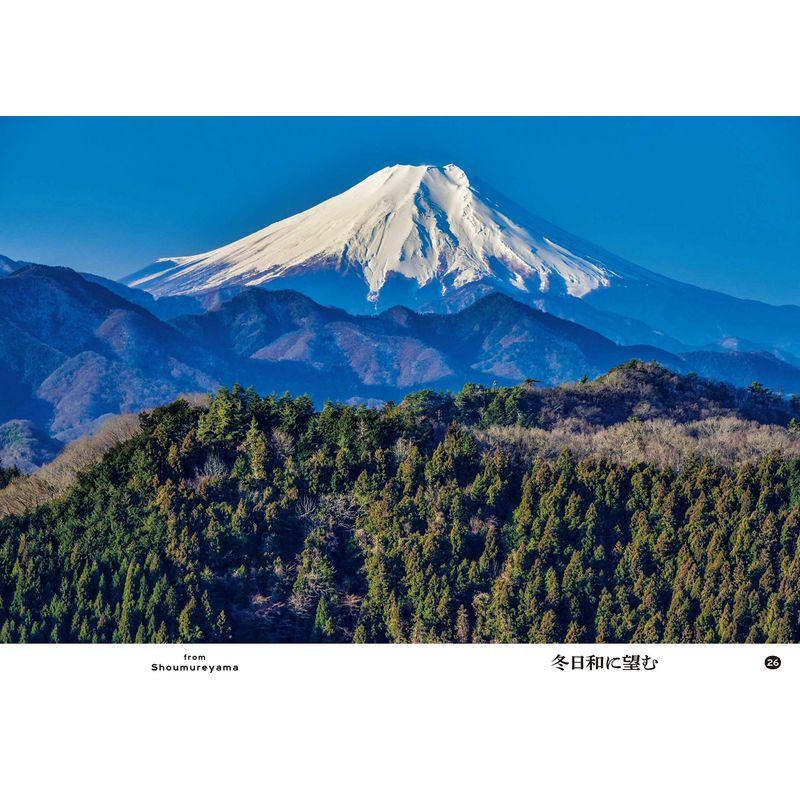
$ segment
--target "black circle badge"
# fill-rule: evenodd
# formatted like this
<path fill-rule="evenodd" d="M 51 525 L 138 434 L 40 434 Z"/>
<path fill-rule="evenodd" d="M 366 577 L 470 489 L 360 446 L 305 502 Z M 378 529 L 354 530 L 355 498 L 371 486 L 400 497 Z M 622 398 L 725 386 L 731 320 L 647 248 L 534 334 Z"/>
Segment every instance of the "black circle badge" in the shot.
<path fill-rule="evenodd" d="M 771 655 L 766 658 L 764 662 L 767 669 L 773 670 L 778 669 L 781 665 L 781 658 L 775 655 Z"/>

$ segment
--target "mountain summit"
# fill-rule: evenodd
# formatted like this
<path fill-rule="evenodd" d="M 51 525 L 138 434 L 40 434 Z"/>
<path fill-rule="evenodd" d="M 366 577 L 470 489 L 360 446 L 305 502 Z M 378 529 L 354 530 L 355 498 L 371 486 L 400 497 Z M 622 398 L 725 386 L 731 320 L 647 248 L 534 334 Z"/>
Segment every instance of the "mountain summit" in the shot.
<path fill-rule="evenodd" d="M 324 302 L 350 308 L 380 303 L 383 308 L 402 300 L 418 307 L 421 301 L 435 307 L 437 299 L 476 285 L 517 294 L 551 293 L 580 297 L 609 284 L 615 273 L 605 265 L 583 258 L 550 237 L 558 236 L 558 230 L 524 212 L 509 212 L 474 187 L 463 170 L 452 163 L 444 167 L 397 165 L 382 169 L 341 194 L 299 214 L 280 221 L 234 243 L 200 255 L 163 259 L 126 279 L 127 285 L 146 290 L 155 295 L 200 293 L 232 286 L 296 287 Z M 332 285 L 331 276 L 339 278 L 340 287 Z"/>

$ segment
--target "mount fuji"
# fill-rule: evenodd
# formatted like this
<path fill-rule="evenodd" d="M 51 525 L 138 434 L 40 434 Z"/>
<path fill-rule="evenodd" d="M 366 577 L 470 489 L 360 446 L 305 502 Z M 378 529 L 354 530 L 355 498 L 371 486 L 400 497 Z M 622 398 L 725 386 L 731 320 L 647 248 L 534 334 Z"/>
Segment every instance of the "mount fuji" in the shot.
<path fill-rule="evenodd" d="M 651 344 L 676 352 L 699 348 L 765 350 L 777 355 L 800 356 L 800 308 L 738 299 L 664 277 L 611 254 L 539 218 L 485 188 L 475 186 L 460 167 L 451 164 L 444 167 L 399 165 L 383 168 L 341 194 L 228 245 L 203 254 L 162 259 L 123 280 L 129 287 L 144 290 L 157 298 L 176 295 L 209 296 L 209 306 L 247 287 L 297 290 L 325 305 L 340 307 L 352 313 L 375 313 L 399 304 L 416 311 L 457 312 L 489 292 L 500 291 L 537 308 L 594 329 L 620 344 Z"/>
<path fill-rule="evenodd" d="M 379 304 L 395 281 L 406 282 L 410 290 L 423 294 L 429 302 L 478 283 L 517 293 L 537 294 L 549 291 L 579 297 L 608 284 L 615 273 L 605 265 L 589 261 L 549 239 L 546 224 L 529 218 L 517 223 L 494 202 L 473 187 L 463 170 L 452 164 L 445 167 L 395 165 L 375 173 L 342 194 L 222 248 L 196 256 L 163 259 L 125 280 L 129 285 L 158 295 L 198 293 L 235 285 L 260 286 L 326 273 L 354 279 L 358 290 L 346 298 L 347 304 Z"/>

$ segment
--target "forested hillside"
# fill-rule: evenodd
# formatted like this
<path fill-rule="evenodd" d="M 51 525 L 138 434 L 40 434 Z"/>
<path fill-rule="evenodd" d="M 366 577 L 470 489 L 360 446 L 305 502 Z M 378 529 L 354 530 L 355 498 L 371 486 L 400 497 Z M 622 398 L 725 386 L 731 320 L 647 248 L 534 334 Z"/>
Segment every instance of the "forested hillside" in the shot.
<path fill-rule="evenodd" d="M 633 363 L 593 382 L 577 383 L 561 389 L 467 387 L 456 395 L 421 392 L 378 410 L 331 403 L 318 413 L 308 397 L 263 397 L 239 387 L 218 392 L 206 407 L 179 401 L 142 416 L 135 433 L 114 445 L 55 499 L 0 520 L 0 637 L 1 641 L 154 642 L 182 641 L 531 642 L 700 642 L 797 641 L 800 637 L 800 468 L 790 405 L 756 387 L 747 392 Z M 630 447 L 596 453 L 597 437 L 624 428 Z M 552 452 L 536 436 L 569 443 L 569 430 L 583 449 Z M 0 499 L 25 478 L 8 472 L 0 474 Z M 681 436 L 695 439 L 695 451 L 669 448 Z"/>

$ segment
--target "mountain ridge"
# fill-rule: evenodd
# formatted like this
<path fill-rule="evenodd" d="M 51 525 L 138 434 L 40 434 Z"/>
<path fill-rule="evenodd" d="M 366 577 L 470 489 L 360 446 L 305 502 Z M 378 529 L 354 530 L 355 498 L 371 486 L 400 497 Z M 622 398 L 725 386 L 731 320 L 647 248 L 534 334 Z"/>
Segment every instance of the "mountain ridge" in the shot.
<path fill-rule="evenodd" d="M 109 415 L 142 411 L 186 394 L 205 393 L 238 382 L 265 393 L 309 393 L 318 405 L 327 400 L 379 404 L 421 389 L 456 392 L 466 383 L 496 382 L 507 387 L 532 378 L 548 386 L 597 376 L 631 359 L 658 362 L 680 374 L 692 371 L 734 383 L 757 381 L 773 388 L 800 393 L 800 369 L 767 353 L 698 351 L 677 354 L 649 345 L 621 345 L 587 327 L 538 309 L 502 293 L 489 293 L 464 309 L 448 314 L 424 313 L 399 305 L 378 314 L 354 315 L 335 307 L 322 305 L 295 290 L 246 289 L 231 296 L 217 295 L 215 305 L 165 320 L 133 301 L 141 296 L 124 287 L 118 292 L 69 269 L 33 264 L 0 279 L 0 376 L 6 389 L 0 396 L 0 425 L 13 421 L 43 453 L 58 449 L 63 443 L 96 430 Z M 14 450 L 26 469 L 35 459 L 31 447 Z"/>

